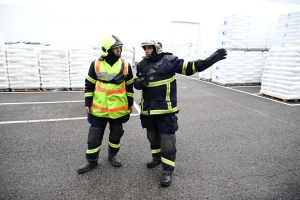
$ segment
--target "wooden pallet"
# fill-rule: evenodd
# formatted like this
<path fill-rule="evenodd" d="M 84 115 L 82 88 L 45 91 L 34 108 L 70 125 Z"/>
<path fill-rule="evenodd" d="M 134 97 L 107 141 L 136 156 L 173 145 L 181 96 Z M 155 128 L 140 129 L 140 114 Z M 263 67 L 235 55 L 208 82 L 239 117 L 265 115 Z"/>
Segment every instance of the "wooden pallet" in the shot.
<path fill-rule="evenodd" d="M 300 102 L 299 99 L 284 99 L 277 97 L 276 97 L 269 95 L 261 93 L 260 94 L 261 96 L 269 98 L 276 100 L 282 101 L 286 103 L 289 102 Z"/>
<path fill-rule="evenodd" d="M 2 88 L 4 89 L 0 89 L 0 92 L 10 92 L 10 89 L 8 88 Z"/>
<path fill-rule="evenodd" d="M 70 88 L 70 91 L 85 91 L 85 87 L 81 87 L 83 88 Z"/>
<path fill-rule="evenodd" d="M 31 89 L 25 88 L 27 89 L 23 88 L 25 89 L 15 89 L 11 88 L 10 91 L 13 92 L 39 92 L 42 90 L 39 88 Z"/>
<path fill-rule="evenodd" d="M 199 80 L 206 81 L 207 82 L 211 82 L 212 79 L 211 78 L 209 79 L 203 78 L 199 78 Z"/>
<path fill-rule="evenodd" d="M 225 83 L 225 84 L 213 81 L 212 82 L 212 83 L 226 87 L 233 86 L 257 86 L 262 84 L 260 83 Z"/>
<path fill-rule="evenodd" d="M 45 92 L 62 91 L 70 91 L 70 88 L 42 88 L 41 90 Z"/>

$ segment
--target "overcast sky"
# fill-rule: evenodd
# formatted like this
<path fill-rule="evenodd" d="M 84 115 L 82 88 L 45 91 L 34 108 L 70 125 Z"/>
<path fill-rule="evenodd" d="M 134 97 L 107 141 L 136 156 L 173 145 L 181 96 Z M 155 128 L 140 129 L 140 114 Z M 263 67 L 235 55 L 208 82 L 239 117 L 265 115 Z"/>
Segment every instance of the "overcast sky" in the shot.
<path fill-rule="evenodd" d="M 0 19 L 2 23 L 4 34 L 6 40 L 37 41 L 48 43 L 65 42 L 69 44 L 74 43 L 99 43 L 106 34 L 113 33 L 117 35 L 130 46 L 137 46 L 144 38 L 149 37 L 162 41 L 168 41 L 169 37 L 168 33 L 170 29 L 169 25 L 170 21 L 183 21 L 200 23 L 201 27 L 201 45 L 206 48 L 216 41 L 219 18 L 235 14 L 240 14 L 266 18 L 278 17 L 279 14 L 294 11 L 300 11 L 300 4 L 296 5 L 290 4 L 276 3 L 265 0 L 146 0 L 112 0 L 114 1 L 93 0 L 0 0 Z M 13 11 L 7 10 L 13 5 L 18 5 L 13 8 Z"/>

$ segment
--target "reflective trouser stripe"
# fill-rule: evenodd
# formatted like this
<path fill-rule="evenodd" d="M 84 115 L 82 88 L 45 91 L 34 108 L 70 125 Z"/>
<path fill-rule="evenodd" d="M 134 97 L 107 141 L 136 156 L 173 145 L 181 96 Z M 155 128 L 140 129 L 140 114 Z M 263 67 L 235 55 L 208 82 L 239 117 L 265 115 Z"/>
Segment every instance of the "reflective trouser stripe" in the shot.
<path fill-rule="evenodd" d="M 86 153 L 89 154 L 97 153 L 101 148 L 101 144 L 99 147 L 92 149 L 88 149 Z"/>
<path fill-rule="evenodd" d="M 120 148 L 120 144 L 114 144 L 110 142 L 108 142 L 109 146 L 113 148 Z"/>
<path fill-rule="evenodd" d="M 153 149 L 151 150 L 153 155 L 154 154 L 160 153 L 161 149 Z"/>
<path fill-rule="evenodd" d="M 175 162 L 172 161 L 165 158 L 161 157 L 162 162 L 173 167 L 175 167 Z"/>

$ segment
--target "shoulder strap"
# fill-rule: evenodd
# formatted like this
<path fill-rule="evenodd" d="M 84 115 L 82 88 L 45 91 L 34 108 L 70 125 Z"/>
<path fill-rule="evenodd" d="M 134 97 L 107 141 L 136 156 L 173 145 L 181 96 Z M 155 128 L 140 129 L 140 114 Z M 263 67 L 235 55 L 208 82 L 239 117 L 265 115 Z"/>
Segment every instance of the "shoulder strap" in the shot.
<path fill-rule="evenodd" d="M 165 54 L 152 68 L 148 71 L 146 75 L 148 76 L 148 75 L 156 73 L 159 67 L 162 63 L 165 56 Z"/>

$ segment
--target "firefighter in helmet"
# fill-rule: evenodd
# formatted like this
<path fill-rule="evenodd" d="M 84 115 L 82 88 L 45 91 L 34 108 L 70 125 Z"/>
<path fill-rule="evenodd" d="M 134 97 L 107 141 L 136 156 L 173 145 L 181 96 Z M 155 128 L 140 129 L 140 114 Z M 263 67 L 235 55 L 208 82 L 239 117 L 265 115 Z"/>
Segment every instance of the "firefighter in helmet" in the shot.
<path fill-rule="evenodd" d="M 102 56 L 91 63 L 85 83 L 85 109 L 88 114 L 88 121 L 90 125 L 88 133 L 86 157 L 86 162 L 78 168 L 78 173 L 84 173 L 97 166 L 98 164 L 99 153 L 102 145 L 102 140 L 106 126 L 109 125 L 108 159 L 114 167 L 120 167 L 122 164 L 120 160 L 117 156 L 120 148 L 120 140 L 124 133 L 123 126 L 129 119 L 133 103 L 133 82 L 134 82 L 132 70 L 130 64 L 120 58 L 123 44 L 116 35 L 107 35 L 102 41 Z"/>
<path fill-rule="evenodd" d="M 141 109 L 141 114 L 140 116 L 142 128 L 146 129 L 148 141 L 150 142 L 150 147 L 152 154 L 152 160 L 146 163 L 148 168 L 152 168 L 162 164 L 162 174 L 160 182 L 161 186 L 165 187 L 170 185 L 175 167 L 176 153 L 176 137 L 175 133 L 178 129 L 177 116 L 179 109 L 177 106 L 177 98 L 176 79 L 175 74 L 177 73 L 189 76 L 197 72 L 200 72 L 208 68 L 217 62 L 226 58 L 227 53 L 225 49 L 219 49 L 210 56 L 204 60 L 199 59 L 195 61 L 186 61 L 175 56 L 170 53 L 162 52 L 162 44 L 153 40 L 146 39 L 141 45 L 145 52 L 145 58 L 137 65 L 136 74 L 134 82 L 134 88 L 138 90 L 142 90 Z"/>

